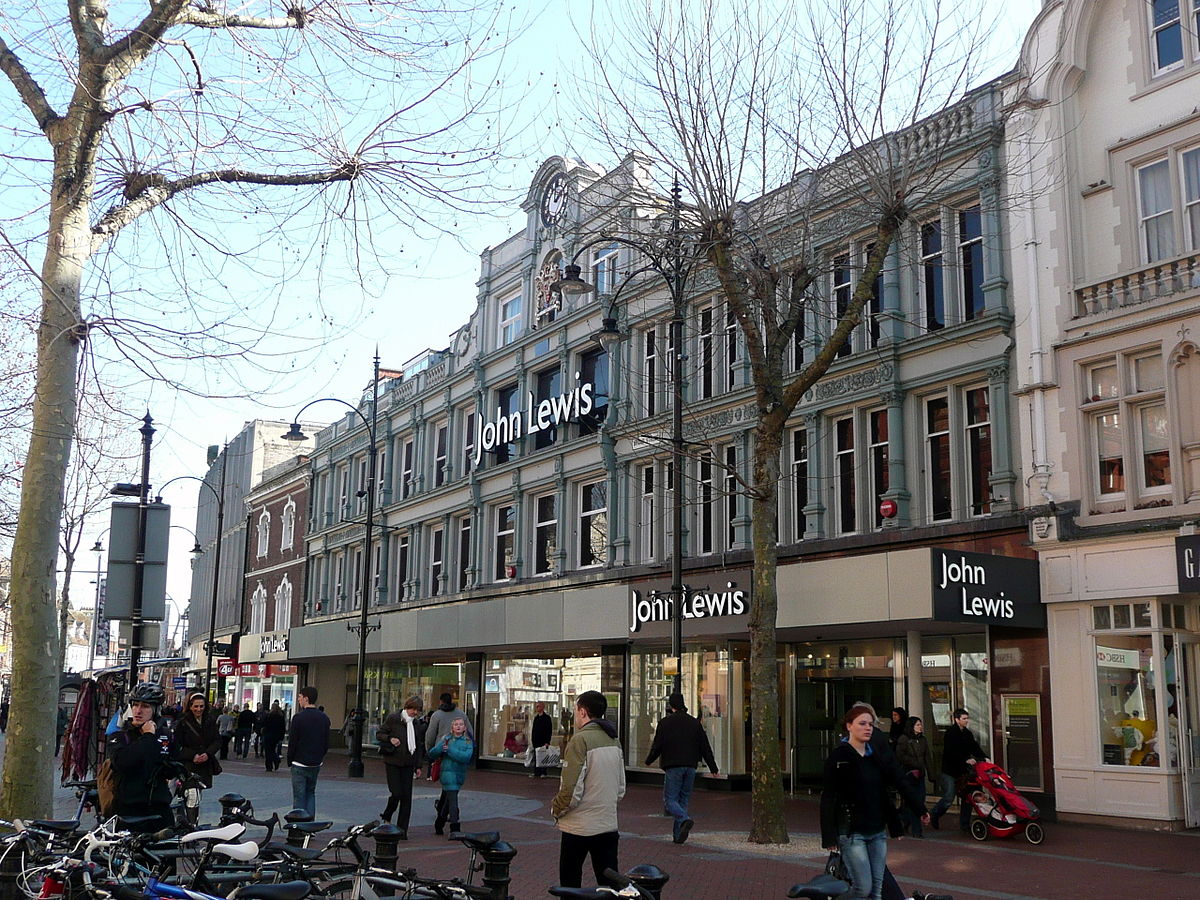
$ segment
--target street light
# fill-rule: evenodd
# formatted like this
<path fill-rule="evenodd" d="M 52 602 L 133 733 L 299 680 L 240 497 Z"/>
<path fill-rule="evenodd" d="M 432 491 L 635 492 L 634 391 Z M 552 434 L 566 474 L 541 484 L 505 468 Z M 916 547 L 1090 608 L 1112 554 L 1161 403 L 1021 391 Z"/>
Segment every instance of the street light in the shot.
<path fill-rule="evenodd" d="M 672 631 L 671 652 L 676 662 L 673 691 L 681 691 L 683 607 L 686 590 L 682 573 L 683 546 L 682 542 L 684 506 L 681 488 L 684 462 L 683 409 L 683 363 L 686 358 L 683 345 L 685 293 L 690 267 L 699 259 L 694 253 L 685 257 L 681 213 L 681 191 L 677 175 L 672 186 L 670 230 L 663 241 L 653 243 L 608 234 L 585 243 L 575 251 L 560 280 L 552 286 L 567 295 L 579 295 L 595 291 L 595 287 L 582 279 L 581 269 L 575 260 L 586 250 L 602 242 L 617 243 L 632 248 L 648 260 L 644 265 L 626 275 L 610 301 L 609 312 L 603 319 L 596 339 L 610 356 L 623 338 L 615 315 L 617 298 L 634 277 L 645 272 L 652 272 L 661 278 L 669 291 L 672 307 L 670 334 L 673 356 L 671 364 L 673 402 L 671 439 L 672 453 L 672 536 L 671 569 Z"/>
<path fill-rule="evenodd" d="M 358 632 L 356 705 L 351 743 L 351 752 L 347 773 L 348 777 L 359 778 L 364 777 L 364 764 L 362 754 L 365 725 L 366 691 L 365 673 L 366 663 L 366 647 L 368 634 L 378 626 L 368 625 L 369 600 L 372 590 L 374 508 L 377 459 L 377 423 L 379 368 L 380 358 L 375 352 L 370 418 L 365 417 L 357 406 L 339 398 L 328 397 L 311 401 L 299 410 L 283 439 L 294 442 L 308 440 L 298 423 L 305 411 L 316 404 L 326 402 L 340 403 L 353 411 L 367 428 L 368 436 L 367 480 L 365 486 L 366 510 L 360 617 L 357 625 L 348 623 L 346 629 Z"/>
<path fill-rule="evenodd" d="M 94 669 L 97 647 L 98 631 L 102 614 L 101 577 L 101 554 L 105 551 L 101 540 L 112 528 L 106 528 L 100 534 L 91 549 L 96 555 L 97 564 L 96 571 L 94 610 L 89 645 L 89 651 L 88 672 Z M 108 655 L 106 646 L 104 655 L 106 660 Z"/>

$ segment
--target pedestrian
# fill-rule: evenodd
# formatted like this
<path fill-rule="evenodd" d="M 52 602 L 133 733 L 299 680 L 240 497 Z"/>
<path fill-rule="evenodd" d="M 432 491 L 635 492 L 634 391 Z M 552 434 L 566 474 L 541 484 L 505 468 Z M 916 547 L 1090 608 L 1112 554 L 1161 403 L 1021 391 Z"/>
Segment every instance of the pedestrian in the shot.
<path fill-rule="evenodd" d="M 617 740 L 615 726 L 605 719 L 607 702 L 603 694 L 593 690 L 582 693 L 576 699 L 574 718 L 575 732 L 565 749 L 560 788 L 551 805 L 551 811 L 561 835 L 558 884 L 567 887 L 581 887 L 583 864 L 589 854 L 598 886 L 605 884 L 603 874 L 606 869 L 618 869 L 619 836 L 616 805 L 624 795 L 626 785 L 623 753 Z"/>
<path fill-rule="evenodd" d="M 238 715 L 235 733 L 235 741 L 234 748 L 235 756 L 245 759 L 249 753 L 251 737 L 255 724 L 255 715 L 248 702 Z"/>
<path fill-rule="evenodd" d="M 537 749 L 544 749 L 549 747 L 553 738 L 553 722 L 551 718 L 545 711 L 545 702 L 536 702 L 535 707 L 535 715 L 532 720 L 530 732 L 530 752 L 534 753 L 534 771 L 531 777 L 538 778 L 547 777 L 547 768 L 536 764 Z"/>
<path fill-rule="evenodd" d="M 293 808 L 302 809 L 315 817 L 315 790 L 318 776 L 329 745 L 330 720 L 326 714 L 315 707 L 319 692 L 315 687 L 305 686 L 298 692 L 297 703 L 299 709 L 291 720 L 288 733 L 287 760 L 291 773 L 293 800 Z"/>
<path fill-rule="evenodd" d="M 236 726 L 236 707 L 233 707 L 231 712 L 229 708 L 223 708 L 217 719 L 218 730 L 221 740 L 221 746 L 219 754 L 221 760 L 227 760 L 230 742 L 233 738 Z"/>
<path fill-rule="evenodd" d="M 462 719 L 467 725 L 467 735 L 472 738 L 470 724 L 464 712 L 455 705 L 452 695 L 448 692 L 443 692 L 439 697 L 439 705 L 430 716 L 425 738 L 425 750 L 429 751 L 435 743 L 439 742 L 450 733 L 450 724 L 457 719 Z"/>
<path fill-rule="evenodd" d="M 855 705 L 842 719 L 846 734 L 826 759 L 820 809 L 822 845 L 828 851 L 839 851 L 851 880 L 851 891 L 845 897 L 881 899 L 886 862 L 888 833 L 894 836 L 903 833 L 898 813 L 886 791 L 889 784 L 900 792 L 902 800 L 925 822 L 930 818 L 924 807 L 903 782 L 899 768 L 876 751 L 870 741 L 876 725 L 874 711 L 864 705 Z"/>
<path fill-rule="evenodd" d="M 407 840 L 412 803 L 413 778 L 419 778 L 426 753 L 426 725 L 421 719 L 424 703 L 418 695 L 406 699 L 403 709 L 387 716 L 377 732 L 381 755 L 384 761 L 389 795 L 384 811 L 379 815 L 382 821 L 389 822 L 394 812 L 401 840 Z"/>
<path fill-rule="evenodd" d="M 0 703 L 0 733 L 6 732 L 9 719 L 10 704 L 7 699 Z"/>
<path fill-rule="evenodd" d="M 344 721 L 341 731 L 346 747 L 353 747 L 354 736 L 357 726 L 357 707 L 348 713 Z"/>
<path fill-rule="evenodd" d="M 274 701 L 271 708 L 267 714 L 262 727 L 262 737 L 264 745 L 265 763 L 266 772 L 278 771 L 281 759 L 279 748 L 287 731 L 287 723 L 278 701 Z"/>
<path fill-rule="evenodd" d="M 268 711 L 264 703 L 260 702 L 255 713 L 255 722 L 253 728 L 253 748 L 255 758 L 261 758 L 263 754 L 262 727 L 265 722 Z"/>
<path fill-rule="evenodd" d="M 896 706 L 891 710 L 891 722 L 888 737 L 888 741 L 891 748 L 895 750 L 899 739 L 905 732 L 908 716 L 908 714 L 905 708 Z"/>
<path fill-rule="evenodd" d="M 441 786 L 441 793 L 435 805 L 437 812 L 434 829 L 436 835 L 442 835 L 447 821 L 452 835 L 461 832 L 459 800 L 459 792 L 464 783 L 474 752 L 473 741 L 467 736 L 466 719 L 456 719 L 451 724 L 450 734 L 440 742 L 436 743 L 430 751 L 430 760 L 441 760 L 439 781 Z"/>
<path fill-rule="evenodd" d="M 931 749 L 925 736 L 922 719 L 917 716 L 910 716 L 907 720 L 905 731 L 898 739 L 895 751 L 898 763 L 905 774 L 905 779 L 924 805 L 926 795 L 925 780 L 933 777 Z M 901 819 L 913 837 L 923 838 L 923 825 L 905 804 L 900 810 Z"/>
<path fill-rule="evenodd" d="M 218 757 L 221 741 L 216 721 L 207 710 L 207 701 L 202 693 L 193 693 L 188 699 L 186 710 L 176 725 L 169 749 L 170 755 L 199 780 L 204 789 L 211 789 L 214 776 L 222 773 Z M 189 820 L 193 825 L 197 821 L 199 806 L 198 802 L 185 806 Z"/>
<path fill-rule="evenodd" d="M 172 824 L 171 795 L 168 782 L 171 777 L 171 768 L 166 753 L 166 734 L 160 732 L 159 710 L 164 699 L 164 691 L 161 685 L 151 682 L 139 682 L 129 691 L 130 716 L 119 729 L 108 736 L 106 757 L 111 763 L 115 789 L 112 809 L 105 813 L 125 817 L 152 817 L 130 829 L 143 833 L 156 831 Z"/>
<path fill-rule="evenodd" d="M 940 781 L 942 796 L 931 811 L 931 826 L 938 830 L 940 820 L 962 789 L 962 784 L 976 762 L 987 758 L 969 727 L 970 716 L 965 708 L 956 708 L 953 714 L 953 722 L 944 733 Z M 960 798 L 959 828 L 964 832 L 968 832 L 972 806 L 964 798 Z"/>
<path fill-rule="evenodd" d="M 66 708 L 60 705 L 57 710 L 56 723 L 56 741 L 55 756 L 59 756 L 63 737 L 67 729 L 68 717 Z"/>
<path fill-rule="evenodd" d="M 658 724 L 645 764 L 649 766 L 661 757 L 660 765 L 664 772 L 663 795 L 664 808 L 673 818 L 673 841 L 678 844 L 684 843 L 694 825 L 688 808 L 695 781 L 697 765 L 702 758 L 713 775 L 719 772 L 707 734 L 699 721 L 688 713 L 683 694 L 674 691 L 668 698 L 669 712 Z"/>

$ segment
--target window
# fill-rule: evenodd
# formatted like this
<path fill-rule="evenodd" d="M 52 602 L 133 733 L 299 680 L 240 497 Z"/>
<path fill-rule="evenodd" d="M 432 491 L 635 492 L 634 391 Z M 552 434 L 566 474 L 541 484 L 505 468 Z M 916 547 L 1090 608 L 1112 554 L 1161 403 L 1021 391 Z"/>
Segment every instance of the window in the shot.
<path fill-rule="evenodd" d="M 376 505 L 383 505 L 385 498 L 385 492 L 390 489 L 386 476 L 387 470 L 387 447 L 378 449 L 375 477 L 376 495 Z"/>
<path fill-rule="evenodd" d="M 291 610 L 293 594 L 293 586 L 285 573 L 274 594 L 275 607 L 274 612 L 274 622 L 272 631 L 286 631 L 291 626 Z"/>
<path fill-rule="evenodd" d="M 281 552 L 291 549 L 294 543 L 295 534 L 296 505 L 293 499 L 289 497 L 285 504 L 282 515 L 281 538 L 280 548 Z"/>
<path fill-rule="evenodd" d="M 732 391 L 737 385 L 738 357 L 738 324 L 736 316 L 732 310 L 728 310 L 726 314 L 724 342 L 724 346 L 726 369 L 726 380 L 725 384 L 726 390 Z"/>
<path fill-rule="evenodd" d="M 260 580 L 250 598 L 250 616 L 249 629 L 251 634 L 259 634 L 266 631 L 266 611 L 267 591 Z"/>
<path fill-rule="evenodd" d="M 1183 33 L 1180 12 L 1180 0 L 1150 0 L 1151 30 L 1151 47 L 1155 74 L 1170 70 L 1183 62 Z"/>
<path fill-rule="evenodd" d="M 550 400 L 561 394 L 561 380 L 558 368 L 553 368 L 538 373 L 536 377 L 536 400 L 539 406 L 542 401 Z M 552 422 L 548 428 L 536 431 L 534 435 L 534 445 L 536 449 L 543 449 L 552 445 L 556 442 L 558 434 L 558 426 Z M 535 421 L 528 423 L 527 428 L 537 427 L 536 416 L 534 412 Z"/>
<path fill-rule="evenodd" d="M 639 524 L 640 552 L 642 561 L 651 561 L 656 559 L 656 531 L 658 524 L 655 491 L 655 470 L 652 464 L 640 468 L 640 515 Z"/>
<path fill-rule="evenodd" d="M 581 354 L 579 371 L 581 382 L 593 384 L 593 406 L 591 412 L 581 418 L 579 426 L 580 434 L 585 435 L 596 433 L 606 418 L 609 401 L 609 361 L 607 353 L 601 349 L 597 349 Z"/>
<path fill-rule="evenodd" d="M 643 358 L 644 406 L 646 415 L 651 416 L 655 415 L 657 411 L 658 371 L 657 330 L 652 328 L 644 332 Z"/>
<path fill-rule="evenodd" d="M 463 407 L 460 413 L 462 423 L 463 445 L 463 466 L 461 470 L 464 474 L 470 472 L 474 463 L 475 453 L 477 418 L 474 406 Z"/>
<path fill-rule="evenodd" d="M 889 458 L 888 417 L 887 410 L 876 410 L 869 414 L 870 442 L 870 476 L 871 480 L 870 497 L 874 526 L 878 528 L 883 526 L 883 517 L 880 511 L 880 500 L 889 488 Z"/>
<path fill-rule="evenodd" d="M 708 399 L 714 395 L 714 376 L 715 372 L 713 322 L 713 309 L 709 307 L 700 311 L 699 318 L 699 331 L 697 341 L 697 370 L 698 374 L 697 383 L 700 399 Z"/>
<path fill-rule="evenodd" d="M 976 205 L 958 213 L 958 232 L 961 284 L 961 295 L 964 320 L 973 320 L 984 313 L 982 216 L 980 206 Z"/>
<path fill-rule="evenodd" d="M 515 577 L 515 507 L 509 503 L 495 508 L 494 555 L 493 580 L 498 581 L 508 580 Z"/>
<path fill-rule="evenodd" d="M 496 396 L 497 407 L 500 414 L 506 421 L 513 421 L 512 416 L 519 411 L 518 387 L 514 384 L 497 391 Z M 501 426 L 500 432 L 511 439 L 507 443 L 496 443 L 494 452 L 497 463 L 504 463 L 515 456 L 517 444 L 511 428 Z"/>
<path fill-rule="evenodd" d="M 368 464 L 368 460 L 364 457 L 358 461 L 357 482 L 357 487 L 355 495 L 355 506 L 357 514 L 363 514 L 365 510 L 367 496 L 370 489 L 370 481 Z"/>
<path fill-rule="evenodd" d="M 557 566 L 557 499 L 554 494 L 538 497 L 535 501 L 534 566 L 534 574 L 553 574 Z"/>
<path fill-rule="evenodd" d="M 458 554 L 457 591 L 466 591 L 470 586 L 471 552 L 471 544 L 472 524 L 470 516 L 465 516 L 458 520 Z"/>
<path fill-rule="evenodd" d="M 430 528 L 430 558 L 429 581 L 429 597 L 436 597 L 442 594 L 444 590 L 444 585 L 443 581 L 445 557 L 444 536 L 444 529 L 440 527 Z"/>
<path fill-rule="evenodd" d="M 401 499 L 407 499 L 415 493 L 415 475 L 414 471 L 415 459 L 415 445 L 412 438 L 407 438 L 402 442 L 400 454 L 401 462 Z"/>
<path fill-rule="evenodd" d="M 940 221 L 934 221 L 923 224 L 920 230 L 922 290 L 926 329 L 930 331 L 941 329 L 946 326 L 942 249 L 942 229 Z"/>
<path fill-rule="evenodd" d="M 853 418 L 848 417 L 835 421 L 835 464 L 838 530 L 843 533 L 850 533 L 857 530 L 857 506 L 854 423 Z"/>
<path fill-rule="evenodd" d="M 1200 249 L 1200 147 L 1183 153 L 1180 158 L 1183 172 L 1185 233 L 1188 248 L 1192 250 Z M 1197 26 L 1200 27 L 1200 0 L 1196 0 L 1197 17 Z"/>
<path fill-rule="evenodd" d="M 352 608 L 359 608 L 362 601 L 362 581 L 365 562 L 362 548 L 357 548 L 353 551 L 351 573 L 350 571 L 351 581 L 349 587 L 352 593 L 353 601 Z"/>
<path fill-rule="evenodd" d="M 698 462 L 698 520 L 697 549 L 700 554 L 709 554 L 715 551 L 715 507 L 712 453 L 703 453 Z"/>
<path fill-rule="evenodd" d="M 1145 262 L 1152 262 L 1174 256 L 1176 252 L 1174 233 L 1173 208 L 1169 162 L 1165 159 L 1140 167 L 1137 171 L 1137 183 L 1139 199 L 1140 229 L 1142 240 L 1142 251 Z"/>
<path fill-rule="evenodd" d="M 1099 710 L 1101 763 L 1105 765 L 1161 766 L 1158 737 L 1156 686 L 1156 663 L 1151 634 L 1106 634 L 1095 636 L 1096 679 Z M 1128 614 L 1129 606 L 1119 607 Z M 1123 626 L 1114 627 L 1131 627 L 1126 621 Z"/>
<path fill-rule="evenodd" d="M 1088 419 L 1096 497 L 1104 506 L 1095 511 L 1109 512 L 1169 503 L 1173 481 L 1170 448 L 1172 439 L 1165 398 L 1165 370 L 1161 354 L 1152 352 L 1126 354 L 1094 364 L 1086 370 L 1083 408 Z"/>
<path fill-rule="evenodd" d="M 434 463 L 434 487 L 441 487 L 448 479 L 448 423 L 443 422 L 436 425 L 434 431 L 435 456 Z"/>
<path fill-rule="evenodd" d="M 269 511 L 263 510 L 258 520 L 257 527 L 257 557 L 263 557 L 267 555 L 269 546 L 270 526 L 271 517 Z"/>
<path fill-rule="evenodd" d="M 514 342 L 520 337 L 522 330 L 521 326 L 522 312 L 521 308 L 522 298 L 519 293 L 501 301 L 499 330 L 500 338 L 500 346 L 505 346 Z"/>
<path fill-rule="evenodd" d="M 991 514 L 991 492 L 990 479 L 992 472 L 992 454 L 989 392 L 987 388 L 981 387 L 965 391 L 966 413 L 967 447 L 969 468 L 968 499 L 972 516 Z"/>
<path fill-rule="evenodd" d="M 884 271 L 887 262 L 885 256 L 884 263 L 874 281 L 872 287 L 872 295 L 868 304 L 867 314 L 868 326 L 867 332 L 868 338 L 868 347 L 873 349 L 878 346 L 881 333 L 882 310 L 884 283 Z M 874 249 L 874 245 L 869 245 L 864 251 L 864 267 Z"/>
<path fill-rule="evenodd" d="M 597 248 L 592 254 L 592 275 L 595 292 L 598 296 L 611 294 L 616 290 L 618 273 L 618 248 L 616 244 L 605 247 Z"/>
<path fill-rule="evenodd" d="M 725 463 L 724 476 L 726 541 L 725 549 L 733 549 L 737 542 L 736 533 L 736 522 L 738 514 L 739 487 L 737 477 L 737 456 L 735 446 L 725 447 L 724 456 Z"/>
<path fill-rule="evenodd" d="M 343 608 L 346 595 L 347 571 L 346 572 L 347 560 L 344 552 L 337 552 L 333 558 L 334 586 L 333 594 L 336 606 L 339 610 Z"/>
<path fill-rule="evenodd" d="M 407 584 L 410 580 L 410 548 L 411 544 L 410 537 L 406 532 L 396 537 L 394 551 L 396 580 L 396 592 L 397 600 L 404 600 Z"/>
<path fill-rule="evenodd" d="M 344 517 L 349 513 L 349 465 L 344 465 L 339 467 L 337 472 L 339 500 L 339 511 L 341 516 Z"/>
<path fill-rule="evenodd" d="M 947 397 L 938 397 L 926 401 L 926 436 L 927 454 L 926 463 L 928 484 L 930 519 L 934 521 L 949 520 L 952 516 L 952 481 L 949 401 Z"/>
<path fill-rule="evenodd" d="M 806 516 L 804 511 L 808 504 L 808 437 L 806 429 L 798 429 L 792 433 L 792 466 L 793 540 L 798 541 L 803 539 L 807 528 Z"/>
<path fill-rule="evenodd" d="M 602 565 L 606 562 L 608 542 L 607 503 L 607 487 L 603 481 L 580 485 L 579 529 L 579 566 L 584 567 Z"/>

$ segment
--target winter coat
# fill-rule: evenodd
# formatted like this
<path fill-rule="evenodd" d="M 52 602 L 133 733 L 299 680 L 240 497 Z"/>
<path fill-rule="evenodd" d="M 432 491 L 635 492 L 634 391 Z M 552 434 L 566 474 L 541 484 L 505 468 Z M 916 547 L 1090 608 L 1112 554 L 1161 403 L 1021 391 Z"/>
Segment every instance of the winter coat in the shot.
<path fill-rule="evenodd" d="M 933 778 L 932 756 L 929 744 L 924 734 L 915 735 L 909 731 L 899 737 L 896 747 L 896 757 L 901 768 L 907 772 L 918 771 L 918 781 L 928 777 Z"/>
<path fill-rule="evenodd" d="M 429 750 L 429 758 L 433 760 L 441 758 L 442 762 L 439 780 L 443 791 L 459 791 L 465 782 L 474 752 L 473 742 L 465 735 L 457 737 L 451 736 L 436 744 Z"/>
<path fill-rule="evenodd" d="M 450 734 L 450 726 L 454 720 L 461 719 L 467 723 L 468 735 L 471 734 L 470 722 L 464 712 L 456 707 L 453 703 L 442 703 L 432 714 L 429 719 L 428 728 L 425 734 L 425 748 L 428 752 L 435 744 Z"/>
<path fill-rule="evenodd" d="M 530 738 L 530 743 L 533 748 L 546 747 L 553 739 L 553 722 L 550 716 L 543 712 L 534 716 L 531 727 Z"/>
<path fill-rule="evenodd" d="M 893 759 L 887 760 L 868 743 L 865 754 L 861 754 L 844 738 L 834 749 L 826 760 L 820 807 L 822 847 L 837 846 L 839 835 L 852 833 L 866 835 L 874 834 L 885 829 L 893 836 L 899 836 L 903 831 L 898 812 L 886 792 L 889 785 L 899 790 L 902 800 L 919 816 L 927 812 L 924 803 L 903 777 L 903 773 Z"/>
<path fill-rule="evenodd" d="M 256 721 L 254 712 L 247 708 L 239 713 L 237 719 L 237 730 L 247 732 L 252 731 Z"/>
<path fill-rule="evenodd" d="M 115 800 L 113 814 L 127 816 L 158 815 L 170 818 L 171 792 L 167 782 L 173 775 L 160 736 L 164 737 L 161 726 L 159 734 L 143 734 L 140 729 L 127 725 L 107 738 L 107 758 L 111 760 L 115 783 Z"/>
<path fill-rule="evenodd" d="M 592 719 L 578 730 L 568 743 L 563 759 L 561 785 L 551 804 L 551 811 L 557 826 L 563 832 L 581 836 L 590 836 L 618 831 L 617 804 L 624 795 L 626 787 L 624 759 L 621 747 L 616 738 L 616 727 L 604 719 Z"/>
<path fill-rule="evenodd" d="M 419 717 L 412 722 L 416 747 L 415 752 L 410 752 L 407 743 L 407 729 L 402 718 L 402 710 L 388 715 L 376 733 L 378 743 L 390 742 L 392 737 L 399 738 L 400 744 L 393 747 L 394 752 L 381 754 L 386 765 L 418 768 L 423 765 L 429 743 L 427 738 L 426 723 Z"/>
<path fill-rule="evenodd" d="M 973 758 L 977 761 L 988 759 L 972 732 L 968 729 L 961 728 L 958 724 L 952 723 L 944 733 L 942 772 L 956 778 L 966 774 L 968 770 L 967 759 Z"/>
<path fill-rule="evenodd" d="M 273 710 L 268 713 L 262 728 L 262 736 L 265 741 L 282 741 L 286 733 L 287 725 L 285 717 L 282 710 Z"/>
<path fill-rule="evenodd" d="M 329 741 L 330 721 L 327 715 L 315 707 L 309 706 L 300 710 L 293 716 L 290 724 L 287 751 L 287 765 L 297 764 L 309 767 L 317 767 L 322 764 L 328 749 Z"/>
<path fill-rule="evenodd" d="M 206 713 L 199 722 L 189 713 L 184 714 L 176 726 L 170 746 L 170 756 L 182 764 L 190 772 L 198 776 L 206 788 L 212 788 L 212 778 L 221 772 L 217 754 L 222 744 L 216 721 Z M 194 757 L 202 753 L 208 755 L 208 759 L 203 763 L 197 764 L 193 761 Z"/>
<path fill-rule="evenodd" d="M 716 774 L 718 769 L 707 734 L 699 721 L 684 710 L 671 712 L 658 723 L 650 750 L 644 764 L 648 766 L 661 756 L 661 768 L 665 770 L 669 768 L 684 767 L 695 768 L 702 757 L 712 773 Z"/>
<path fill-rule="evenodd" d="M 218 732 L 223 736 L 233 734 L 236 728 L 236 718 L 228 712 L 224 712 L 217 718 Z"/>

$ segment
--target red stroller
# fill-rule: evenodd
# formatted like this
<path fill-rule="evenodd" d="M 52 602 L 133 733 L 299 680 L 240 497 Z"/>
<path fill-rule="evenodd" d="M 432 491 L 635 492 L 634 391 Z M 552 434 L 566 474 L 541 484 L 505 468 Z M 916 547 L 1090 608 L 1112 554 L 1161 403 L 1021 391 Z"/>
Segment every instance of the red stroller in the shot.
<path fill-rule="evenodd" d="M 972 806 L 974 814 L 970 823 L 970 833 L 976 840 L 983 841 L 991 837 L 1008 837 L 1021 832 L 1030 844 L 1039 845 L 1046 839 L 1038 808 L 1018 791 L 1008 773 L 998 765 L 985 761 L 974 764 L 974 773 L 966 785 L 965 798 Z"/>

